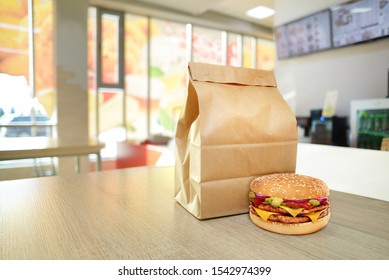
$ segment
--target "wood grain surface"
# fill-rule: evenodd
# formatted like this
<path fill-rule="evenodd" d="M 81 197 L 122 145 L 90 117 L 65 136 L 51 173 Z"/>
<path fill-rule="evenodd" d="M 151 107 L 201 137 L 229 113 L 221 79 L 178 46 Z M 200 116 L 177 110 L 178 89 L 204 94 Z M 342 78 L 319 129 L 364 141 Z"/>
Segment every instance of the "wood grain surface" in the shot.
<path fill-rule="evenodd" d="M 331 220 L 325 228 L 314 234 L 302 236 L 285 236 L 265 231 L 255 226 L 246 214 L 199 221 L 177 203 L 173 198 L 174 175 L 174 167 L 141 167 L 136 168 L 78 174 L 71 177 L 48 177 L 0 182 L 0 259 L 157 259 L 336 259 L 389 259 L 389 202 L 333 191 L 330 196 L 332 211 Z"/>

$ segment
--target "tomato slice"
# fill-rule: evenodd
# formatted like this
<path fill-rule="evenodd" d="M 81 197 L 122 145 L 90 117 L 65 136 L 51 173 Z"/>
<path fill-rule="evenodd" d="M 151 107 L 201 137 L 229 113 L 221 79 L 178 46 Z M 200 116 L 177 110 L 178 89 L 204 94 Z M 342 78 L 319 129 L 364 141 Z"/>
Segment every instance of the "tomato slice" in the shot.
<path fill-rule="evenodd" d="M 300 206 L 305 209 L 307 210 L 313 207 L 309 202 L 302 202 L 304 203 L 300 203 Z"/>
<path fill-rule="evenodd" d="M 252 203 L 255 207 L 259 207 L 257 206 L 260 205 L 263 201 L 263 200 L 256 198 L 254 198 L 252 202 Z"/>
<path fill-rule="evenodd" d="M 285 202 L 285 204 L 291 208 L 303 208 L 307 210 L 313 207 L 312 206 L 312 205 L 305 201 L 306 202 Z"/>

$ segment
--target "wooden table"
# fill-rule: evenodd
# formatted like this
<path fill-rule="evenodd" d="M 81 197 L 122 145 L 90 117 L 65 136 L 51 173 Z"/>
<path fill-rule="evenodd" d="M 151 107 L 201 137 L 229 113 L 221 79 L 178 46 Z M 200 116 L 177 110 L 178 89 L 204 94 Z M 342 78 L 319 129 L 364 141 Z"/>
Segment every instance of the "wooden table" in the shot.
<path fill-rule="evenodd" d="M 76 156 L 77 160 L 76 169 L 80 171 L 80 156 L 83 155 L 95 154 L 97 158 L 96 164 L 97 170 L 101 170 L 102 165 L 101 152 L 105 145 L 103 143 L 91 140 L 80 142 L 61 141 L 60 139 L 43 137 L 12 137 L 8 138 L 0 138 L 0 160 L 10 160 L 34 158 L 51 157 Z"/>
<path fill-rule="evenodd" d="M 274 259 L 389 259 L 389 202 L 333 191 L 330 196 L 332 203 L 332 217 L 327 227 L 314 234 L 302 236 L 285 236 L 265 231 L 255 226 L 246 214 L 232 216 L 200 221 L 187 212 L 173 199 L 174 167 L 140 167 L 136 168 L 84 173 L 67 178 L 58 176 L 0 182 L 0 259 Z"/>

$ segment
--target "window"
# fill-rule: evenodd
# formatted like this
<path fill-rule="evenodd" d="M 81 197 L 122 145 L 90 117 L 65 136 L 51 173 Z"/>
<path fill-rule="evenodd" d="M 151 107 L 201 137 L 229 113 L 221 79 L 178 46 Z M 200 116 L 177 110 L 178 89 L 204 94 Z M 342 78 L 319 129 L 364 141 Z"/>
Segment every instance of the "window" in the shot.
<path fill-rule="evenodd" d="M 88 26 L 88 69 L 89 111 L 91 132 L 101 140 L 106 143 L 108 147 L 115 141 L 123 141 L 126 139 L 125 116 L 126 109 L 125 104 L 124 75 L 124 38 L 123 34 L 124 24 L 124 13 L 91 7 L 88 12 L 89 13 Z M 103 156 L 110 156 L 109 148 L 103 151 Z"/>
<path fill-rule="evenodd" d="M 255 46 L 256 42 L 255 38 L 251 36 L 243 36 L 243 57 L 242 66 L 244 67 L 251 68 L 255 68 L 256 66 L 256 60 L 255 62 L 256 57 L 255 56 L 256 50 Z"/>
<path fill-rule="evenodd" d="M 97 71 L 97 9 L 91 6 L 88 10 L 88 26 L 87 24 L 88 32 L 88 70 L 88 107 L 89 135 L 92 139 L 98 135 L 97 120 Z"/>
<path fill-rule="evenodd" d="M 47 137 L 54 136 L 56 99 L 56 94 L 53 73 L 53 0 L 0 0 L 0 86 L 1 90 L 0 105 L 0 137 L 37 137 L 42 136 Z M 53 174 L 53 160 L 46 158 L 31 159 L 0 161 L 1 180 Z"/>
<path fill-rule="evenodd" d="M 217 30 L 195 26 L 193 27 L 192 44 L 192 60 L 195 62 L 202 62 L 216 64 L 223 64 L 223 59 L 222 44 L 223 32 L 218 30 Z"/>
<path fill-rule="evenodd" d="M 98 18 L 97 41 L 100 42 L 97 55 L 98 85 L 100 87 L 105 87 L 123 89 L 123 34 L 121 33 L 123 26 L 123 15 L 117 12 L 107 11 L 100 9 L 99 10 Z"/>
<path fill-rule="evenodd" d="M 53 44 L 52 1 L 46 0 L 26 0 L 22 1 L 10 0 L 2 0 L 0 7 L 0 85 L 3 90 L 0 102 L 0 137 L 39 136 L 51 136 L 54 123 L 52 120 L 55 109 L 55 89 L 53 74 Z"/>
<path fill-rule="evenodd" d="M 151 19 L 150 34 L 150 131 L 151 135 L 174 136 L 175 126 L 183 101 L 186 84 L 186 71 L 188 62 L 186 58 L 186 28 L 185 24 L 175 23 L 170 21 Z"/>
<path fill-rule="evenodd" d="M 242 64 L 242 37 L 240 34 L 232 33 L 228 33 L 227 38 L 227 65 L 236 66 L 241 66 Z"/>
<path fill-rule="evenodd" d="M 148 43 L 148 18 L 146 17 L 129 14 L 125 14 L 125 91 L 126 97 L 125 101 L 126 111 L 125 124 L 127 136 L 127 139 L 133 139 L 142 140 L 147 138 L 148 134 L 148 54 L 149 50 Z"/>
<path fill-rule="evenodd" d="M 266 40 L 261 39 L 257 39 L 256 48 L 256 68 L 266 70 L 274 70 L 274 66 L 276 54 L 274 42 Z"/>
<path fill-rule="evenodd" d="M 190 24 L 183 22 L 174 22 L 168 19 L 162 19 L 106 10 L 96 7 L 89 7 L 88 43 L 89 51 L 88 55 L 89 89 L 90 102 L 89 107 L 91 138 L 96 136 L 104 142 L 130 140 L 141 142 L 155 136 L 173 137 L 177 121 L 185 95 L 187 84 L 187 65 L 189 61 L 238 66 L 242 66 L 254 68 L 258 65 L 268 65 L 266 52 L 262 51 L 261 45 L 257 45 L 257 38 L 250 36 Z M 257 50 L 261 50 L 262 55 L 256 54 Z M 97 43 L 101 40 L 100 51 Z"/>

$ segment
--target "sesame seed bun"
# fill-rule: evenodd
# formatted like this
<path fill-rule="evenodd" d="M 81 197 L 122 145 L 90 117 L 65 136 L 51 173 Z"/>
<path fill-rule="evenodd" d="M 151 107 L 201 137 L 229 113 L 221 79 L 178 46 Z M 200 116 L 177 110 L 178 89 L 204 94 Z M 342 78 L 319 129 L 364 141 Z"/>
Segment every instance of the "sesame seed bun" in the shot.
<path fill-rule="evenodd" d="M 305 223 L 291 224 L 286 224 L 277 222 L 265 221 L 261 219 L 261 218 L 250 211 L 250 218 L 254 224 L 255 224 L 259 227 L 269 231 L 281 234 L 290 235 L 304 235 L 313 233 L 318 231 L 324 227 L 328 224 L 330 217 L 330 213 L 322 218 L 318 219 L 315 223 L 309 222 Z"/>
<path fill-rule="evenodd" d="M 253 180 L 250 184 L 250 188 L 252 191 L 265 196 L 279 197 L 285 199 L 305 199 L 325 197 L 329 196 L 329 189 L 326 183 L 319 179 L 309 176 L 292 173 L 276 173 L 273 174 L 261 176 Z"/>

